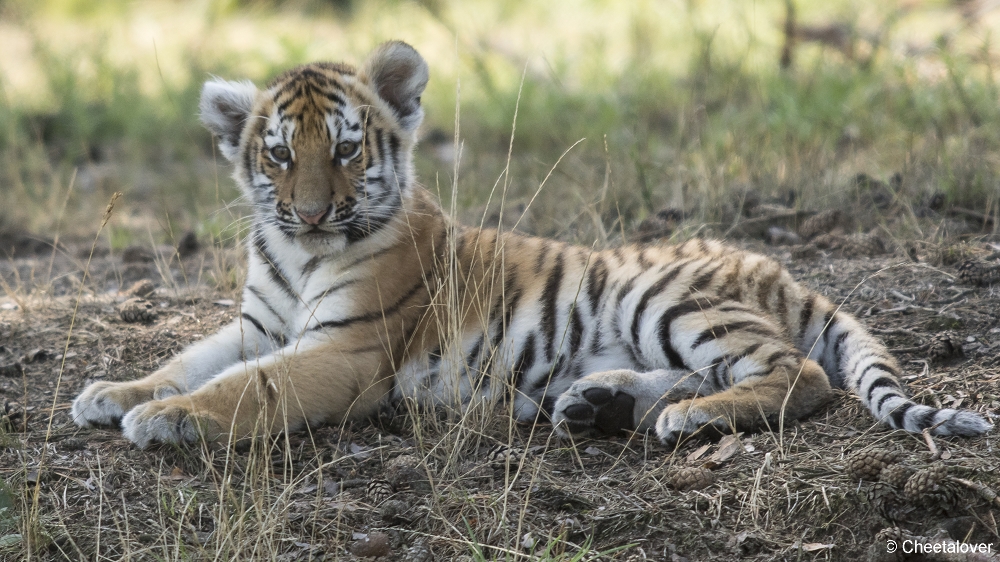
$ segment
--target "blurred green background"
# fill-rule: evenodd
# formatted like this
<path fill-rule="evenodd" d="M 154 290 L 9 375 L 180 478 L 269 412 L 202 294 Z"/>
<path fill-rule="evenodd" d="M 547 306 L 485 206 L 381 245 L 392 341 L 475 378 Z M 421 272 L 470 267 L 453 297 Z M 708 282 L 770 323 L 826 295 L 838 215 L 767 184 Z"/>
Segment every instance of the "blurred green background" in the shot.
<path fill-rule="evenodd" d="M 125 195 L 105 236 L 113 248 L 139 241 L 167 242 L 188 229 L 220 245 L 238 240 L 241 214 L 227 166 L 214 152 L 210 136 L 197 122 L 199 85 L 210 75 L 263 82 L 290 65 L 321 59 L 360 63 L 371 48 L 388 38 L 408 41 L 424 55 L 432 70 L 418 160 L 419 178 L 467 221 L 494 222 L 499 199 L 525 231 L 591 244 L 628 238 L 638 223 L 665 205 L 683 211 L 687 233 L 718 233 L 747 193 L 812 210 L 838 205 L 857 197 L 856 174 L 883 179 L 901 173 L 894 194 L 914 206 L 937 193 L 951 204 L 990 213 L 1000 201 L 1000 120 L 995 72 L 1000 16 L 989 1 L 876 2 L 843 0 L 530 1 L 276 0 L 2 0 L 0 10 L 0 233 L 92 235 L 114 190 Z"/>

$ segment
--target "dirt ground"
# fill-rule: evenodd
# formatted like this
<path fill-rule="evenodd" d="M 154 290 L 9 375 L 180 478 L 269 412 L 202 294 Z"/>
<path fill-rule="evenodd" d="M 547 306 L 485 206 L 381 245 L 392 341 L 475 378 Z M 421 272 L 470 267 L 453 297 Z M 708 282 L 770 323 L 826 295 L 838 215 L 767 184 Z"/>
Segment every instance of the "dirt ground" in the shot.
<path fill-rule="evenodd" d="M 686 443 L 672 451 L 641 435 L 571 442 L 554 437 L 549 428 L 512 425 L 502 411 L 488 412 L 479 420 L 408 414 L 340 427 L 326 427 L 236 449 L 161 447 L 138 451 L 114 429 L 78 429 L 69 418 L 69 401 L 92 380 L 128 380 L 148 373 L 187 344 L 209 334 L 239 313 L 234 291 L 218 291 L 220 264 L 236 261 L 235 251 L 188 247 L 182 260 L 170 256 L 171 249 L 132 249 L 117 255 L 99 247 L 83 281 L 90 242 L 65 243 L 54 259 L 44 244 L 0 263 L 8 294 L 0 300 L 0 397 L 5 409 L 0 456 L 0 560 L 27 557 L 28 543 L 37 559 L 220 559 L 329 560 L 463 560 L 540 558 L 630 560 L 935 560 L 887 555 L 885 539 L 897 533 L 988 543 L 1000 550 L 1000 504 L 990 490 L 1000 490 L 1000 459 L 994 432 L 980 439 L 926 439 L 877 426 L 856 398 L 842 393 L 825 410 L 776 432 Z M 891 347 L 906 369 L 905 384 L 920 403 L 973 409 L 993 416 L 1000 412 L 1000 284 L 997 279 L 997 248 L 987 236 L 968 235 L 940 244 L 895 241 L 876 252 L 858 251 L 845 242 L 782 240 L 780 228 L 765 235 L 772 243 L 750 238 L 733 243 L 779 257 L 800 280 L 855 313 Z M 121 318 L 122 289 L 143 278 L 154 281 L 152 322 L 128 323 Z M 862 479 L 862 465 L 882 460 L 916 470 L 938 467 L 897 486 Z M 707 477 L 688 491 L 678 480 Z"/>

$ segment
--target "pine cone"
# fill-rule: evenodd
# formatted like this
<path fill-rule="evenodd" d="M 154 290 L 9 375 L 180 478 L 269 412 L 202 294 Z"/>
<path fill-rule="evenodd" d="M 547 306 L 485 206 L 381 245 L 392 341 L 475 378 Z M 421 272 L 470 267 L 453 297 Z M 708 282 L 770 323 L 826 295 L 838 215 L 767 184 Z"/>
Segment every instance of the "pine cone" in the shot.
<path fill-rule="evenodd" d="M 503 466 L 508 463 L 516 464 L 520 458 L 524 456 L 524 451 L 520 448 L 503 444 L 497 444 L 490 448 L 486 454 L 487 461 L 494 466 Z"/>
<path fill-rule="evenodd" d="M 396 466 L 386 470 L 386 479 L 395 490 L 412 490 L 416 492 L 425 493 L 431 491 L 431 485 L 425 472 L 417 468 L 405 466 Z"/>
<path fill-rule="evenodd" d="M 909 560 L 909 556 L 903 552 L 899 547 L 905 539 L 913 538 L 900 528 L 895 526 L 885 528 L 881 530 L 876 534 L 874 544 L 870 546 L 869 555 L 869 560 L 876 560 L 882 562 Z M 889 547 L 890 540 L 895 546 L 892 548 Z"/>
<path fill-rule="evenodd" d="M 368 485 L 366 491 L 367 496 L 374 505 L 379 505 L 391 497 L 395 492 L 392 486 L 387 480 L 377 478 L 371 480 Z"/>
<path fill-rule="evenodd" d="M 873 448 L 860 451 L 849 456 L 847 460 L 847 471 L 849 476 L 854 480 L 868 480 L 873 481 L 878 480 L 880 472 L 887 466 L 898 462 L 899 458 L 899 453 L 895 451 L 889 451 L 882 449 Z"/>
<path fill-rule="evenodd" d="M 906 482 L 904 486 L 904 494 L 910 503 L 927 508 L 938 514 L 950 512 L 958 505 L 962 491 L 952 482 L 947 478 L 947 468 L 943 465 L 936 465 L 915 472 Z"/>
<path fill-rule="evenodd" d="M 145 323 L 150 322 L 156 319 L 158 314 L 152 303 L 141 298 L 130 298 L 120 305 L 119 310 L 120 315 L 123 321 L 131 323 L 141 322 Z"/>
<path fill-rule="evenodd" d="M 845 237 L 840 249 L 842 254 L 846 257 L 870 257 L 884 254 L 888 252 L 886 241 L 874 231 L 867 233 L 859 233 L 851 234 Z"/>
<path fill-rule="evenodd" d="M 943 465 L 935 465 L 918 471 L 908 478 L 904 486 L 904 492 L 908 500 L 915 504 L 919 502 L 924 495 L 935 491 L 939 489 L 941 484 L 947 475 L 947 468 Z"/>
<path fill-rule="evenodd" d="M 949 331 L 936 334 L 930 339 L 927 353 L 930 360 L 935 362 L 944 361 L 964 356 L 964 352 L 961 340 L 955 333 Z"/>
<path fill-rule="evenodd" d="M 714 475 L 710 469 L 699 467 L 677 469 L 668 479 L 669 485 L 678 491 L 700 490 L 707 487 L 714 483 Z"/>
<path fill-rule="evenodd" d="M 896 522 L 905 521 L 907 516 L 913 509 L 905 500 L 900 491 L 885 483 L 881 482 L 877 482 L 871 486 L 867 492 L 866 497 L 869 503 L 875 511 L 885 520 L 891 522 Z"/>
<path fill-rule="evenodd" d="M 967 284 L 977 286 L 987 286 L 1000 282 L 1000 264 L 988 262 L 978 259 L 971 259 L 962 263 L 958 268 L 958 276 L 961 281 Z"/>
<path fill-rule="evenodd" d="M 896 542 L 897 544 L 903 540 L 904 540 L 904 533 L 902 529 L 898 527 L 888 527 L 882 529 L 876 534 L 875 541 L 879 543 L 884 543 L 891 540 Z"/>
<path fill-rule="evenodd" d="M 395 499 L 388 499 L 381 503 L 379 510 L 380 517 L 389 524 L 393 525 L 408 522 L 407 513 L 410 507 L 406 501 Z"/>
<path fill-rule="evenodd" d="M 402 556 L 402 562 L 432 562 L 434 559 L 433 554 L 428 546 L 427 541 L 421 538 L 416 540 L 412 546 L 408 548 Z"/>
<path fill-rule="evenodd" d="M 806 239 L 810 239 L 821 234 L 828 234 L 841 223 L 841 211 L 838 209 L 829 209 L 820 212 L 805 220 L 798 230 L 799 234 Z"/>
<path fill-rule="evenodd" d="M 148 279 L 141 279 L 133 284 L 122 294 L 132 297 L 144 298 L 148 297 L 154 293 L 156 288 L 154 282 Z"/>
<path fill-rule="evenodd" d="M 19 403 L 3 399 L 0 403 L 0 430 L 7 430 L 20 431 L 24 428 L 27 415 L 26 411 Z"/>
<path fill-rule="evenodd" d="M 417 468 L 420 464 L 420 460 L 417 456 L 410 454 L 404 454 L 391 459 L 386 465 L 386 470 L 389 471 L 399 468 Z"/>
<path fill-rule="evenodd" d="M 895 489 L 902 490 L 908 480 L 917 470 L 904 464 L 893 464 L 887 466 L 881 470 L 878 479 L 881 482 L 887 484 Z"/>
<path fill-rule="evenodd" d="M 637 232 L 638 243 L 648 243 L 663 238 L 668 238 L 683 220 L 683 212 L 679 210 L 671 208 L 664 208 L 643 220 L 638 227 Z"/>

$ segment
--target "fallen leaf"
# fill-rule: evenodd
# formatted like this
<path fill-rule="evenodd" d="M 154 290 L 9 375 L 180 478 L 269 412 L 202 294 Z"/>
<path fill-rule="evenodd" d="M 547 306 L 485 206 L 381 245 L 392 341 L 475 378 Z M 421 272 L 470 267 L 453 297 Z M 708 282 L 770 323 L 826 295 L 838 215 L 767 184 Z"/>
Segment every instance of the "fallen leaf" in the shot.
<path fill-rule="evenodd" d="M 835 546 L 834 544 L 814 543 L 806 543 L 801 545 L 801 549 L 807 552 L 815 552 L 815 551 L 831 549 Z"/>
<path fill-rule="evenodd" d="M 341 488 L 340 483 L 326 478 L 323 482 L 323 486 L 324 494 L 330 496 L 336 495 L 340 492 Z"/>
<path fill-rule="evenodd" d="M 349 446 L 349 451 L 358 458 L 364 460 L 371 456 L 370 448 L 353 442 Z"/>
<path fill-rule="evenodd" d="M 724 463 L 744 448 L 740 440 L 741 434 L 725 435 L 718 443 L 718 448 L 710 458 L 710 461 L 719 464 Z"/>
<path fill-rule="evenodd" d="M 710 448 L 711 448 L 711 444 L 705 444 L 696 450 L 689 454 L 686 458 L 687 462 L 692 462 L 696 461 L 705 455 Z"/>
<path fill-rule="evenodd" d="M 333 501 L 328 504 L 332 509 L 339 510 L 349 512 L 353 512 L 358 510 L 357 506 L 350 502 L 338 501 Z"/>
<path fill-rule="evenodd" d="M 230 307 L 235 305 L 235 301 L 231 299 L 222 299 L 213 301 L 213 304 L 220 306 L 226 307 Z"/>
<path fill-rule="evenodd" d="M 595 447 L 591 446 L 588 446 L 584 451 L 585 454 L 593 456 L 599 455 L 603 452 L 601 450 Z"/>

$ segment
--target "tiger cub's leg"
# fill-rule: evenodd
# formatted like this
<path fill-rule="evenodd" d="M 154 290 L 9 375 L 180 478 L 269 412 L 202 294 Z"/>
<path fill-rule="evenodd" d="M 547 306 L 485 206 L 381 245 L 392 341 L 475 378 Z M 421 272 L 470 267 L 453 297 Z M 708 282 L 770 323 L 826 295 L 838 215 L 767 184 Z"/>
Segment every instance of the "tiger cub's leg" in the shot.
<path fill-rule="evenodd" d="M 713 394 L 686 400 L 667 406 L 660 414 L 656 424 L 656 433 L 665 444 L 674 444 L 684 437 L 709 430 L 708 435 L 753 430 L 762 427 L 776 428 L 782 418 L 790 421 L 804 417 L 815 411 L 830 398 L 830 383 L 823 369 L 813 360 L 790 356 L 791 361 L 782 361 L 764 375 L 745 378 L 726 390 Z"/>
<path fill-rule="evenodd" d="M 100 381 L 90 385 L 73 401 L 71 413 L 74 421 L 80 426 L 107 425 L 117 424 L 128 411 L 145 402 L 162 399 L 172 395 L 188 393 L 200 387 L 209 379 L 242 359 L 249 359 L 271 351 L 275 347 L 273 342 L 252 327 L 247 328 L 237 319 L 217 333 L 193 345 L 152 374 L 137 380 L 120 382 Z"/>
<path fill-rule="evenodd" d="M 662 369 L 643 373 L 624 369 L 592 373 L 576 381 L 557 399 L 553 412 L 553 422 L 560 433 L 581 436 L 596 432 L 614 434 L 623 429 L 644 431 L 653 429 L 660 413 L 667 405 L 696 395 L 714 392 L 712 384 L 701 377 L 682 370 Z"/>
<path fill-rule="evenodd" d="M 269 356 L 230 367 L 190 394 L 179 394 L 143 403 L 130 410 L 121 421 L 124 436 L 142 448 L 154 443 L 191 443 L 203 438 L 210 441 L 231 436 L 235 439 L 299 429 L 305 425 L 356 418 L 371 414 L 391 389 L 392 365 L 382 348 L 339 346 L 327 341 L 323 345 L 308 342 L 292 344 Z"/>

